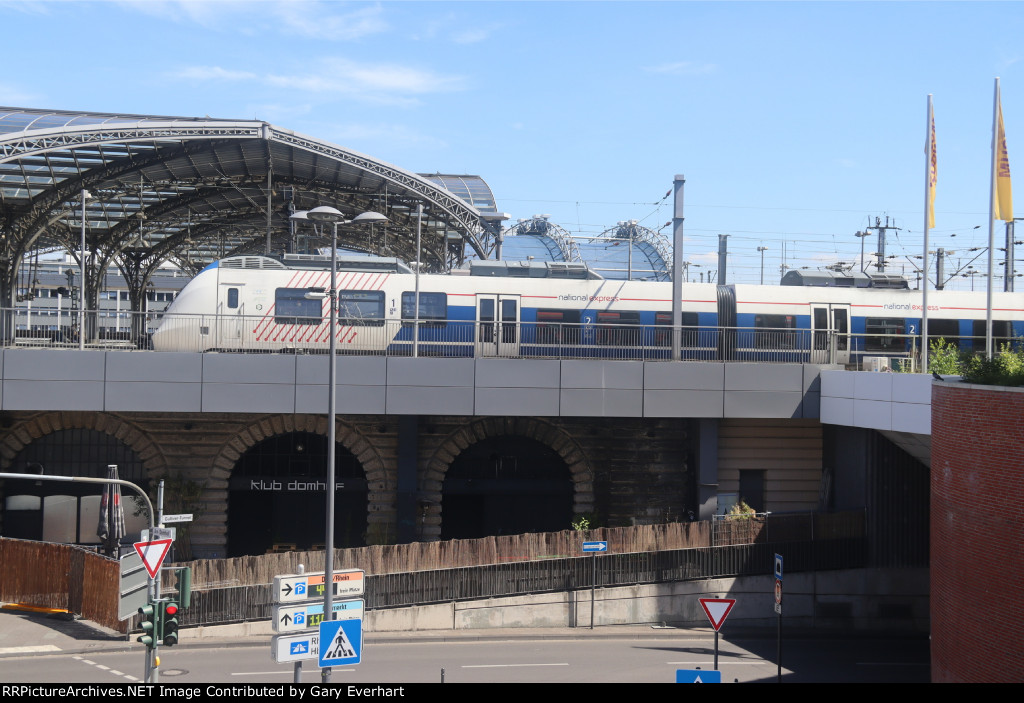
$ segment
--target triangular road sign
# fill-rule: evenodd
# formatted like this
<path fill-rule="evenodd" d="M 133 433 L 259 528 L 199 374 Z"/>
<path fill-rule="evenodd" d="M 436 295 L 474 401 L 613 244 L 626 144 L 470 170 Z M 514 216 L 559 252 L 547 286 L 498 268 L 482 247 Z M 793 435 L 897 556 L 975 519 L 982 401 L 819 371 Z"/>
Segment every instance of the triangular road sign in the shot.
<path fill-rule="evenodd" d="M 355 649 L 343 629 L 339 629 L 336 634 L 327 651 L 324 655 L 324 659 L 334 659 L 356 657 Z"/>
<path fill-rule="evenodd" d="M 700 603 L 712 625 L 715 631 L 719 631 L 736 602 L 736 599 L 725 599 L 699 598 Z"/>
<path fill-rule="evenodd" d="M 151 578 L 155 578 L 169 550 L 172 543 L 172 539 L 164 539 L 147 542 L 134 543 L 134 548 L 141 558 Z"/>

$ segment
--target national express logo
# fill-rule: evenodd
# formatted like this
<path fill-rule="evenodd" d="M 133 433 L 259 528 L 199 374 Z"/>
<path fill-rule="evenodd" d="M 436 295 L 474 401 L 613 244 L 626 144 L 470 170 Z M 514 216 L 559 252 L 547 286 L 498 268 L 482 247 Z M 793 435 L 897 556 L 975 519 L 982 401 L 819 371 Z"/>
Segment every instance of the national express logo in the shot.
<path fill-rule="evenodd" d="M 558 301 L 601 302 L 618 302 L 619 298 L 616 296 L 593 296 L 566 294 L 562 294 L 558 296 Z"/>
<path fill-rule="evenodd" d="M 900 303 L 889 303 L 882 305 L 885 310 L 895 310 L 918 311 L 922 310 L 922 306 L 918 304 Z M 941 310 L 941 306 L 935 305 L 928 305 L 928 311 L 937 311 Z"/>

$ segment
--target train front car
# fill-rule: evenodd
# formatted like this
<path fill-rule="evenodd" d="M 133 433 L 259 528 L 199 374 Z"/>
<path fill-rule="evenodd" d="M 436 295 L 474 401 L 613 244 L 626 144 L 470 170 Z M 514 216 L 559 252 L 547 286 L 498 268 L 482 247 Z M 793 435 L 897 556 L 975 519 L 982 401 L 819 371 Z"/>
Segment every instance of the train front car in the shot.
<path fill-rule="evenodd" d="M 162 316 L 160 325 L 151 337 L 152 348 L 157 351 L 181 351 L 202 352 L 208 350 L 207 343 L 209 326 L 215 325 L 218 261 L 204 268 L 185 286 L 168 307 Z"/>

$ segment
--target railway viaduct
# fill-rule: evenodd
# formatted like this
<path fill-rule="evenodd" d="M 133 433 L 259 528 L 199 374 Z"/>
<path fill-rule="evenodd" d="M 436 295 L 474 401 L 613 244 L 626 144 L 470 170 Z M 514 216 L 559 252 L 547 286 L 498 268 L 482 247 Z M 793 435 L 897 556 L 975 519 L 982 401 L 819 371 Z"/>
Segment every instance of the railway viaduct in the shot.
<path fill-rule="evenodd" d="M 898 529 L 885 521 L 926 520 L 930 377 L 849 372 L 812 365 L 619 361 L 338 357 L 339 546 L 564 529 L 578 513 L 609 526 L 707 518 L 741 498 L 771 512 L 875 507 L 880 529 Z M 107 463 L 118 463 L 124 475 L 143 482 L 166 477 L 180 491 L 197 493 L 181 511 L 197 513 L 190 537 L 194 556 L 229 556 L 316 545 L 322 541 L 327 357 L 317 356 L 6 349 L 0 356 L 0 467 L 1 471 L 101 474 Z M 40 504 L 4 505 L 4 534 L 36 530 L 48 508 L 45 495 Z M 77 502 L 77 541 L 88 541 L 90 505 L 86 497 L 62 497 Z M 7 483 L 5 497 L 34 493 Z"/>

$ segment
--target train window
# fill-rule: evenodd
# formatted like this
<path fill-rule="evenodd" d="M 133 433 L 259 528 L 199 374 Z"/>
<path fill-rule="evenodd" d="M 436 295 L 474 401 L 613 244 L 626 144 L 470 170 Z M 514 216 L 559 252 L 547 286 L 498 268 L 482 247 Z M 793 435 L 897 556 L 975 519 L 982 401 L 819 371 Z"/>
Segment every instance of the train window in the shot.
<path fill-rule="evenodd" d="M 228 288 L 228 297 L 227 304 L 228 308 L 233 309 L 238 308 L 239 304 L 239 288 Z"/>
<path fill-rule="evenodd" d="M 905 348 L 905 340 L 895 335 L 905 335 L 905 323 L 903 319 L 885 318 L 865 318 L 865 351 L 900 352 Z"/>
<path fill-rule="evenodd" d="M 796 330 L 796 317 L 791 315 L 767 314 L 755 315 L 754 321 L 755 331 L 755 348 L 762 349 L 793 349 L 796 345 L 796 334 L 792 330 Z"/>
<path fill-rule="evenodd" d="M 580 310 L 560 310 L 540 309 L 537 311 L 536 342 L 546 344 L 578 344 L 580 337 Z"/>
<path fill-rule="evenodd" d="M 385 296 L 384 291 L 343 290 L 338 292 L 338 309 L 339 323 L 346 325 L 363 325 L 382 326 L 384 322 Z"/>
<path fill-rule="evenodd" d="M 1006 320 L 992 320 L 993 350 L 997 351 L 1003 346 L 1010 345 L 1014 342 L 1011 322 Z M 974 320 L 972 332 L 973 349 L 974 353 L 984 353 L 986 350 L 987 320 Z M 929 337 L 932 338 L 931 324 L 929 320 Z"/>
<path fill-rule="evenodd" d="M 318 325 L 322 319 L 322 299 L 307 298 L 308 288 L 278 288 L 275 292 L 275 323 L 283 324 Z"/>
<path fill-rule="evenodd" d="M 656 327 L 654 337 L 654 345 L 661 347 L 670 347 L 672 342 L 671 329 L 665 329 L 672 325 L 672 312 L 657 312 L 655 316 Z M 698 316 L 696 312 L 684 312 L 682 314 L 682 346 L 687 347 L 697 346 L 698 334 L 697 328 L 698 322 Z"/>
<path fill-rule="evenodd" d="M 639 312 L 631 311 L 614 312 L 610 311 L 598 311 L 596 317 L 596 335 L 595 340 L 598 345 L 617 346 L 638 346 L 640 341 L 640 325 Z"/>
<path fill-rule="evenodd" d="M 943 339 L 949 344 L 959 347 L 960 337 L 960 324 L 959 320 L 953 319 L 937 319 L 929 318 L 928 323 L 928 333 L 930 344 L 934 344 L 934 340 Z M 984 330 L 982 333 L 982 350 L 985 346 L 984 339 Z"/>
<path fill-rule="evenodd" d="M 447 295 L 444 293 L 420 291 L 419 319 L 431 326 L 437 326 L 445 324 L 447 320 Z M 416 318 L 415 303 L 415 291 L 407 291 L 402 293 L 402 303 L 401 316 L 403 320 L 412 320 Z"/>

